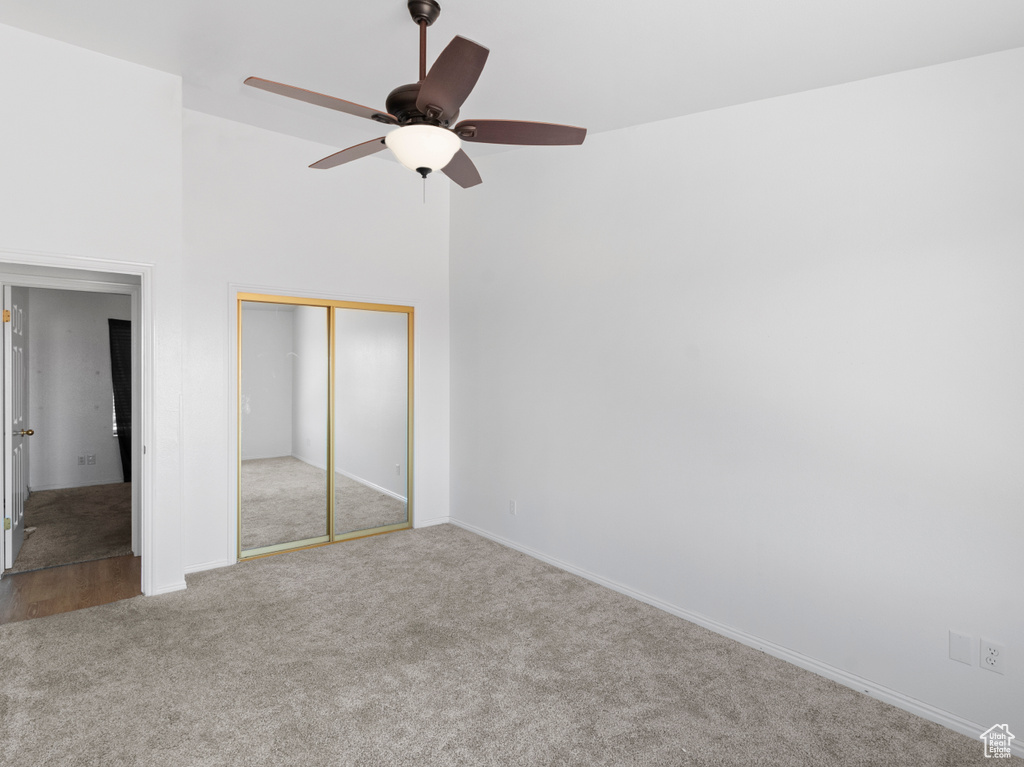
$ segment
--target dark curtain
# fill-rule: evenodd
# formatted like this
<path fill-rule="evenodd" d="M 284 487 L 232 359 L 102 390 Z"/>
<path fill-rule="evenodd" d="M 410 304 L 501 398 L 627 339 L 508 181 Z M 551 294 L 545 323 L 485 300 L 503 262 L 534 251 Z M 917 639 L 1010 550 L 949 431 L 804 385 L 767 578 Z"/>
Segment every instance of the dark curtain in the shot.
<path fill-rule="evenodd" d="M 132 429 L 132 402 L 131 383 L 132 379 L 131 340 L 131 321 L 108 318 L 110 339 L 111 366 L 114 407 L 124 482 L 130 482 L 132 474 L 131 459 Z"/>

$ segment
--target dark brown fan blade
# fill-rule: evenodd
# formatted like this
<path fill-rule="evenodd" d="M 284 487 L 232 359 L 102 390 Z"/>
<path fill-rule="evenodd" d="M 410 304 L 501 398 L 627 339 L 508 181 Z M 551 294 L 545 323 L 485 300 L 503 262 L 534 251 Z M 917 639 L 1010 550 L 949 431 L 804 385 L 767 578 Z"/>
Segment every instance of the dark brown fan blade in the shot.
<path fill-rule="evenodd" d="M 397 119 L 386 112 L 377 110 L 330 96 L 300 88 L 262 79 L 257 77 L 250 77 L 245 80 L 244 84 L 273 93 L 360 117 L 371 119 L 387 124 L 397 124 Z"/>
<path fill-rule="evenodd" d="M 483 182 L 476 167 L 465 151 L 460 149 L 451 160 L 441 171 L 462 188 L 468 188 Z"/>
<path fill-rule="evenodd" d="M 383 136 L 366 142 L 361 143 L 335 153 L 316 162 L 308 167 L 319 169 L 327 169 L 379 152 L 386 148 Z"/>
<path fill-rule="evenodd" d="M 429 117 L 440 120 L 444 123 L 453 119 L 477 82 L 490 50 L 460 36 L 456 36 L 437 58 L 421 85 L 416 104 L 418 110 Z"/>
<path fill-rule="evenodd" d="M 526 145 L 577 145 L 583 143 L 587 132 L 585 128 L 565 125 L 507 120 L 463 120 L 453 130 L 461 139 L 471 142 Z"/>

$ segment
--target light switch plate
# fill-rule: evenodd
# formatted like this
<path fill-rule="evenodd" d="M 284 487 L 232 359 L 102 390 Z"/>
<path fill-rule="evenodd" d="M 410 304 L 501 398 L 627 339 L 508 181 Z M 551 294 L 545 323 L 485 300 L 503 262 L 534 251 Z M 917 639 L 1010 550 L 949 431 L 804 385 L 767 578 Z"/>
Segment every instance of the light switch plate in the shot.
<path fill-rule="evenodd" d="M 972 637 L 949 630 L 949 655 L 950 659 L 969 665 L 973 665 L 973 641 Z"/>

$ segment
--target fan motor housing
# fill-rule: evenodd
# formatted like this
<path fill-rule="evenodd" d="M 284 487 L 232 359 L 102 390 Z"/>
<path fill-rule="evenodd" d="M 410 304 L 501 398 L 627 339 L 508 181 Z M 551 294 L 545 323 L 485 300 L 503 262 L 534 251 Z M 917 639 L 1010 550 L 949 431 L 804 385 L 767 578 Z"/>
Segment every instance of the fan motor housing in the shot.
<path fill-rule="evenodd" d="M 441 127 L 447 127 L 457 119 L 458 111 L 449 120 L 443 121 L 432 119 L 418 110 L 416 103 L 420 89 L 420 83 L 413 83 L 399 86 L 390 92 L 386 101 L 386 111 L 397 119 L 400 125 L 413 124 L 426 124 L 437 125 Z"/>
<path fill-rule="evenodd" d="M 429 27 L 438 18 L 441 9 L 439 3 L 434 0 L 408 0 L 408 9 L 414 21 L 418 24 L 422 21 Z"/>

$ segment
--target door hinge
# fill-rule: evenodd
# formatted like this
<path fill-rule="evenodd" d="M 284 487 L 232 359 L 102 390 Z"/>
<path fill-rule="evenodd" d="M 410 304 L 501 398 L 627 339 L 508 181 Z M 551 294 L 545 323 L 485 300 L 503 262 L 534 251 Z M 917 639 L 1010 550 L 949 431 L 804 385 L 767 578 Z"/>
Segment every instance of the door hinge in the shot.
<path fill-rule="evenodd" d="M 3 322 L 10 322 L 11 318 L 11 315 L 10 310 L 3 310 Z"/>
<path fill-rule="evenodd" d="M 4 518 L 4 530 L 7 531 L 11 530 L 11 519 L 9 518 Z"/>

